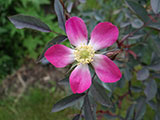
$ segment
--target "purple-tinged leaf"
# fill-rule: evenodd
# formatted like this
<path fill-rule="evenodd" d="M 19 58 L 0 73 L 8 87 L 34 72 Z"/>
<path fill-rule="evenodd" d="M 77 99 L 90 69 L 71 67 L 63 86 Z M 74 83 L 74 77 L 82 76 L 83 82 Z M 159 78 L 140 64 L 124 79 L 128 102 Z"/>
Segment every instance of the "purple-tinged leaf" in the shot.
<path fill-rule="evenodd" d="M 132 40 L 135 39 L 133 40 L 138 39 L 139 39 L 143 37 L 145 34 L 137 34 L 136 36 L 136 34 L 133 36 L 128 38 L 128 39 Z"/>
<path fill-rule="evenodd" d="M 54 8 L 57 16 L 58 18 L 59 27 L 63 30 L 65 31 L 65 21 L 66 21 L 63 7 L 59 0 L 55 0 L 54 4 Z"/>
<path fill-rule="evenodd" d="M 160 101 L 160 88 L 158 88 L 157 91 L 156 97 L 157 101 Z"/>
<path fill-rule="evenodd" d="M 92 110 L 90 101 L 88 97 L 88 96 L 89 95 L 85 96 L 84 103 L 84 116 L 85 120 L 95 120 L 97 119 L 93 116 L 95 116 L 93 110 Z"/>
<path fill-rule="evenodd" d="M 148 25 L 147 23 L 147 27 L 149 27 L 153 29 L 160 30 L 160 20 L 158 15 L 150 15 L 149 18 L 150 16 L 150 21 Z"/>
<path fill-rule="evenodd" d="M 137 103 L 135 109 L 135 120 L 142 120 L 143 117 L 146 111 L 146 105 L 145 98 L 141 97 L 137 100 Z"/>
<path fill-rule="evenodd" d="M 71 120 L 80 120 L 81 119 L 81 115 L 79 114 L 78 114 Z"/>
<path fill-rule="evenodd" d="M 153 120 L 160 120 L 160 115 L 158 111 L 156 115 L 155 114 L 155 119 Z"/>
<path fill-rule="evenodd" d="M 120 88 L 123 88 L 126 84 L 126 79 L 125 81 L 124 76 L 122 76 L 122 78 L 118 81 L 116 86 Z"/>
<path fill-rule="evenodd" d="M 124 69 L 124 76 L 125 80 L 129 81 L 133 78 L 132 77 L 131 71 L 128 67 Z"/>
<path fill-rule="evenodd" d="M 128 22 L 121 22 L 120 24 L 120 28 L 124 28 L 130 25 L 132 23 Z"/>
<path fill-rule="evenodd" d="M 139 4 L 136 2 L 132 0 L 125 0 L 127 4 L 132 11 L 145 23 L 147 23 L 150 19 L 148 16 L 148 14 L 144 7 Z"/>
<path fill-rule="evenodd" d="M 148 101 L 155 97 L 155 96 L 157 92 L 157 85 L 155 80 L 152 79 L 150 80 L 145 83 L 146 87 L 144 91 L 144 92 L 147 97 L 147 101 Z"/>
<path fill-rule="evenodd" d="M 157 107 L 157 111 L 156 112 L 155 119 L 153 120 L 160 120 L 160 113 L 159 115 L 160 111 L 160 104 L 158 102 Z"/>
<path fill-rule="evenodd" d="M 56 37 L 52 40 L 48 42 L 44 49 L 42 53 L 37 60 L 38 62 L 42 60 L 44 58 L 44 54 L 47 50 L 47 49 L 55 44 L 58 44 L 66 40 L 67 38 L 68 37 L 64 35 L 60 35 Z"/>
<path fill-rule="evenodd" d="M 155 71 L 160 71 L 160 63 L 159 63 L 157 64 L 156 64 L 148 66 L 148 69 Z"/>
<path fill-rule="evenodd" d="M 74 2 L 69 1 L 67 8 L 67 11 L 70 13 L 72 11 L 73 3 Z"/>
<path fill-rule="evenodd" d="M 151 0 L 151 6 L 154 13 L 157 14 L 160 12 L 160 0 Z"/>
<path fill-rule="evenodd" d="M 131 10 L 145 23 L 147 24 L 147 27 L 153 28 L 159 30 L 160 30 L 160 22 L 153 22 L 152 23 L 151 18 L 149 18 L 148 14 L 144 7 L 136 2 L 131 0 L 126 0 L 126 2 Z"/>
<path fill-rule="evenodd" d="M 85 0 L 79 0 L 79 2 L 84 3 L 87 1 Z"/>
<path fill-rule="evenodd" d="M 14 24 L 16 28 L 20 29 L 24 28 L 28 28 L 36 30 L 43 32 L 51 32 L 50 28 L 44 23 L 40 20 L 32 16 L 30 16 L 19 14 L 20 15 L 16 15 L 8 17 L 10 21 Z"/>
<path fill-rule="evenodd" d="M 73 94 L 62 99 L 55 104 L 54 105 L 52 109 L 52 112 L 57 112 L 62 110 L 75 104 L 83 98 L 85 94 L 84 93 L 82 94 Z"/>
<path fill-rule="evenodd" d="M 128 109 L 126 115 L 125 120 L 132 120 L 133 118 L 135 108 L 135 104 L 132 104 Z"/>
<path fill-rule="evenodd" d="M 156 78 L 160 79 L 160 74 L 158 73 L 152 73 L 152 77 L 155 78 Z"/>
<path fill-rule="evenodd" d="M 148 25 L 148 27 L 158 30 L 160 30 L 160 22 L 156 23 L 152 23 Z"/>
<path fill-rule="evenodd" d="M 110 99 L 107 94 L 105 88 L 101 86 L 98 82 L 94 81 L 93 82 L 93 83 L 91 87 L 90 91 L 92 95 L 95 99 L 97 101 L 104 106 L 108 107 L 112 107 L 112 101 L 111 103 Z"/>
<path fill-rule="evenodd" d="M 135 92 L 137 92 L 137 93 L 142 91 L 143 89 L 140 87 L 135 86 L 131 86 L 130 89 Z"/>
<path fill-rule="evenodd" d="M 145 68 L 141 69 L 141 70 L 137 72 L 137 80 L 141 80 L 142 81 L 148 78 L 149 76 L 149 70 Z"/>
<path fill-rule="evenodd" d="M 147 102 L 150 107 L 154 110 L 157 110 L 157 104 L 152 100 Z"/>
<path fill-rule="evenodd" d="M 143 26 L 145 24 L 139 19 L 134 19 L 131 23 L 132 27 L 137 29 Z"/>

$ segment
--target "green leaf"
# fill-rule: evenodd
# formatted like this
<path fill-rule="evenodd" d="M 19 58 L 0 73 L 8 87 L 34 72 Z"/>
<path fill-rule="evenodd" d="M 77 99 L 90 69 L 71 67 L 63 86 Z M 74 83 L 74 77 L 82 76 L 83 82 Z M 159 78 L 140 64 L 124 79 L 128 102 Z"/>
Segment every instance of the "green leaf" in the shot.
<path fill-rule="evenodd" d="M 95 118 L 93 112 L 91 108 L 91 104 L 89 100 L 88 95 L 87 95 L 84 100 L 84 116 L 85 120 L 95 120 Z"/>
<path fill-rule="evenodd" d="M 152 80 L 147 81 L 145 85 L 146 85 L 146 87 L 144 91 L 144 92 L 147 97 L 147 99 L 148 101 L 155 97 L 155 96 L 157 92 L 157 85 L 155 80 L 151 79 Z"/>
<path fill-rule="evenodd" d="M 57 15 L 58 19 L 59 27 L 63 30 L 65 31 L 65 21 L 66 21 L 64 13 L 63 7 L 59 0 L 55 0 L 54 5 L 55 11 Z"/>
<path fill-rule="evenodd" d="M 137 72 L 137 80 L 141 80 L 142 81 L 148 78 L 149 76 L 149 70 L 145 68 L 141 69 L 141 70 Z"/>
<path fill-rule="evenodd" d="M 133 104 L 128 108 L 127 113 L 125 119 L 126 120 L 132 120 L 134 113 L 135 108 L 135 104 Z"/>
<path fill-rule="evenodd" d="M 41 61 L 44 57 L 44 55 L 48 48 L 49 48 L 55 44 L 58 44 L 66 40 L 67 38 L 68 37 L 64 35 L 60 35 L 56 37 L 52 40 L 48 42 L 44 49 L 42 53 L 37 60 L 37 61 Z"/>
<path fill-rule="evenodd" d="M 96 100 L 97 101 L 101 104 L 107 107 L 112 107 L 112 101 L 111 103 L 110 99 L 107 94 L 105 88 L 101 86 L 98 82 L 94 81 L 93 82 L 93 83 L 91 87 L 90 91 L 92 95 Z"/>
<path fill-rule="evenodd" d="M 151 0 L 151 6 L 154 13 L 156 14 L 160 12 L 160 0 Z"/>
<path fill-rule="evenodd" d="M 137 100 L 137 103 L 135 109 L 135 113 L 136 111 L 135 116 L 135 120 L 141 120 L 143 117 L 146 111 L 146 107 L 145 98 L 141 97 Z"/>
<path fill-rule="evenodd" d="M 147 23 L 150 19 L 148 16 L 148 14 L 144 7 L 134 1 L 130 0 L 125 0 L 127 4 L 132 11 L 145 23 Z"/>
<path fill-rule="evenodd" d="M 55 104 L 54 105 L 52 109 L 52 112 L 57 112 L 62 110 L 75 104 L 84 97 L 85 94 L 84 93 L 82 94 L 73 94 L 64 98 L 63 99 L 59 101 Z"/>
<path fill-rule="evenodd" d="M 50 28 L 44 23 L 38 19 L 34 17 L 20 14 L 18 15 L 10 16 L 9 19 L 15 26 L 16 28 L 20 29 L 24 28 L 28 28 L 36 30 L 43 32 L 51 32 Z"/>

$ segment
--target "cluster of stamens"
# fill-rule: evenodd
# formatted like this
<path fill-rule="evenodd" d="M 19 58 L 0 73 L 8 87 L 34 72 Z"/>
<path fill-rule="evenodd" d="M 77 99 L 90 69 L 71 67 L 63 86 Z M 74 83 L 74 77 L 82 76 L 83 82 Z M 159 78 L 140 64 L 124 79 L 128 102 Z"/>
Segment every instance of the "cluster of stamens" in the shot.
<path fill-rule="evenodd" d="M 92 46 L 88 45 L 84 45 L 83 43 L 83 45 L 76 47 L 75 51 L 74 52 L 75 59 L 78 63 L 87 64 L 93 61 L 93 59 L 95 52 Z"/>

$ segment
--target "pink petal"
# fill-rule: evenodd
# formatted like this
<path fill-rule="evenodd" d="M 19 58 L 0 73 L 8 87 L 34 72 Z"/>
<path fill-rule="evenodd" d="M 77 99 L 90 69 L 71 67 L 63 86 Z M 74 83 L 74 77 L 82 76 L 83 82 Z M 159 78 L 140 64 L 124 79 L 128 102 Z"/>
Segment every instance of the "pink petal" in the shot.
<path fill-rule="evenodd" d="M 106 22 L 102 22 L 104 23 L 99 23 L 94 29 L 91 34 L 91 39 L 89 44 L 91 44 L 94 48 L 96 50 L 102 49 L 112 45 L 117 40 L 119 33 L 118 28 L 114 25 L 112 23 Z"/>
<path fill-rule="evenodd" d="M 94 62 L 93 60 L 92 64 L 94 68 L 96 73 L 100 80 L 106 83 L 112 83 L 117 81 L 120 80 L 121 76 L 122 77 L 121 73 L 119 69 L 113 61 L 112 61 L 106 56 L 98 54 L 96 54 L 94 58 Z"/>
<path fill-rule="evenodd" d="M 81 64 L 77 66 L 72 72 L 69 79 L 70 81 L 70 85 L 73 92 L 74 93 L 82 93 L 88 89 L 91 85 L 91 75 L 87 64 Z"/>
<path fill-rule="evenodd" d="M 73 62 L 74 60 L 73 50 L 63 45 L 57 44 L 49 48 L 48 49 L 45 53 L 44 55 L 49 62 L 54 65 L 54 66 L 59 68 L 64 67 Z"/>
<path fill-rule="evenodd" d="M 71 17 L 71 18 L 67 20 L 65 25 L 66 29 L 66 31 L 68 38 L 72 45 L 78 46 L 79 44 L 84 43 L 86 44 L 87 43 L 88 35 L 87 29 L 85 24 L 83 20 L 81 18 L 75 17 Z"/>

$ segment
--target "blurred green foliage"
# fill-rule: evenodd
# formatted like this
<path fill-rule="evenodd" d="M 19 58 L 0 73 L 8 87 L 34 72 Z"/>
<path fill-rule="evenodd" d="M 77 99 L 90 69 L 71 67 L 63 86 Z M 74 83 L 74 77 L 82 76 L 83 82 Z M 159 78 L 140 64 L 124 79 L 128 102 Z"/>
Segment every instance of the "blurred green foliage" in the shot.
<path fill-rule="evenodd" d="M 51 93 L 50 94 L 48 90 L 33 89 L 30 89 L 27 95 L 25 96 L 20 100 L 16 104 L 14 101 L 15 99 L 11 97 L 6 98 L 8 99 L 2 100 L 1 99 L 0 106 L 0 120 L 53 120 L 51 119 L 58 120 L 71 120 L 71 119 L 74 115 L 75 112 L 76 114 L 76 110 L 73 108 L 68 109 L 63 111 L 64 112 L 59 112 L 55 114 L 56 113 L 51 113 L 51 111 L 53 104 L 55 104 L 57 100 L 63 96 L 65 96 L 65 93 L 63 92 L 59 92 Z"/>
<path fill-rule="evenodd" d="M 48 9 L 50 6 L 50 1 L 48 0 L 0 0 L 0 13 L 1 11 L 0 18 L 0 37 L 0 57 L 1 55 L 0 62 L 0 80 L 4 78 L 6 75 L 10 74 L 21 65 L 24 63 L 25 58 L 31 58 L 35 59 L 39 56 L 47 42 L 56 36 L 56 34 L 52 33 L 43 33 L 32 30 L 24 29 L 22 30 L 16 29 L 14 25 L 8 20 L 8 16 L 11 16 L 17 14 L 22 14 L 34 16 L 38 18 L 47 24 L 53 30 L 59 33 L 63 33 L 58 26 L 58 22 L 56 21 L 56 17 L 52 9 Z"/>

